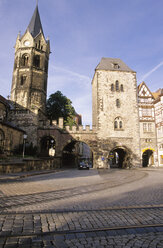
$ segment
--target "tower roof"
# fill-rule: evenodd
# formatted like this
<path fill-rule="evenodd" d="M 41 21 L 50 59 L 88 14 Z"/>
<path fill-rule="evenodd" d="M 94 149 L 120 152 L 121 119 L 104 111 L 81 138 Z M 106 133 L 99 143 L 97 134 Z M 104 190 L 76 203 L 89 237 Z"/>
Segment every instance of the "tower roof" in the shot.
<path fill-rule="evenodd" d="M 105 58 L 103 57 L 100 62 L 96 68 L 96 70 L 105 70 L 120 71 L 135 72 L 127 66 L 121 59 L 117 58 Z"/>
<path fill-rule="evenodd" d="M 34 39 L 40 32 L 41 31 L 43 35 L 42 23 L 41 25 L 41 23 L 40 16 L 38 8 L 38 4 L 35 9 L 34 13 L 28 26 L 27 30 L 29 30 L 29 31 L 33 37 Z"/>

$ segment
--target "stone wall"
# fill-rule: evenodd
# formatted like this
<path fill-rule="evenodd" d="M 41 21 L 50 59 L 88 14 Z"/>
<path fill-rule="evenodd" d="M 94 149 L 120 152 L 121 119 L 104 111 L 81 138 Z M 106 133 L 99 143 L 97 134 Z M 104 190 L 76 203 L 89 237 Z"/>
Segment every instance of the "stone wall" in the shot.
<path fill-rule="evenodd" d="M 4 134 L 4 140 L 0 143 L 2 143 L 1 145 L 3 150 L 6 155 L 8 155 L 12 154 L 13 151 L 16 146 L 18 146 L 23 143 L 23 136 L 24 132 L 12 127 L 8 124 L 1 122 L 0 125 L 0 130 L 2 130 Z"/>
<path fill-rule="evenodd" d="M 58 158 L 56 157 L 52 159 L 44 159 L 26 160 L 25 159 L 21 162 L 1 162 L 0 165 L 0 174 L 15 173 L 30 171 L 38 171 L 45 170 L 56 169 L 61 167 L 61 158 Z"/>
<path fill-rule="evenodd" d="M 18 127 L 24 130 L 27 134 L 27 142 L 30 144 L 32 142 L 34 146 L 37 146 L 37 136 L 38 120 L 38 113 L 31 112 L 30 110 L 21 109 L 18 109 L 10 111 L 8 119 Z"/>

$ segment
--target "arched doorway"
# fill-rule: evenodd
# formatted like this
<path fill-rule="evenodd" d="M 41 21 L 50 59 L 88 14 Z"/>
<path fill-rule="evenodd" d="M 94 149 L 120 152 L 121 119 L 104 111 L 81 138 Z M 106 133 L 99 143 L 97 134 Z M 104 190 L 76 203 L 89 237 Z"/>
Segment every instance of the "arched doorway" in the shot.
<path fill-rule="evenodd" d="M 108 160 L 110 165 L 110 168 L 125 168 L 130 167 L 130 161 L 129 156 L 127 156 L 128 154 L 125 148 L 118 147 L 113 149 L 112 149 L 109 154 Z"/>
<path fill-rule="evenodd" d="M 90 148 L 86 143 L 79 141 L 73 140 L 64 147 L 62 154 L 62 167 L 71 168 L 76 168 L 80 165 L 78 164 L 83 161 L 83 162 L 88 163 L 90 168 L 94 167 L 93 166 L 93 154 Z"/>
<path fill-rule="evenodd" d="M 43 157 L 47 157 L 51 156 L 54 157 L 55 155 L 55 141 L 53 137 L 49 136 L 45 136 L 41 139 L 40 146 L 40 156 Z"/>
<path fill-rule="evenodd" d="M 155 163 L 154 162 L 153 150 L 149 149 L 147 149 L 143 152 L 142 157 L 142 165 L 143 167 L 147 167 Z"/>

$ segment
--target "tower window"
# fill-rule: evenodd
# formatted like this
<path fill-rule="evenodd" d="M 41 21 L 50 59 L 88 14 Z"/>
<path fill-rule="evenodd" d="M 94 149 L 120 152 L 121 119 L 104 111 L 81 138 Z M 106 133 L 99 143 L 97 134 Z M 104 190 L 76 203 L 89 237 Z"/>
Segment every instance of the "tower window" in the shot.
<path fill-rule="evenodd" d="M 114 91 L 114 84 L 111 84 L 111 91 Z"/>
<path fill-rule="evenodd" d="M 117 129 L 118 127 L 118 122 L 116 121 L 114 121 L 114 129 Z"/>
<path fill-rule="evenodd" d="M 15 61 L 14 66 L 14 70 L 16 70 L 18 62 L 18 58 L 16 58 Z"/>
<path fill-rule="evenodd" d="M 24 66 L 28 66 L 29 61 L 29 57 L 28 54 L 24 54 L 22 57 L 21 65 Z"/>
<path fill-rule="evenodd" d="M 114 121 L 114 129 L 117 130 L 123 130 L 122 127 L 123 129 L 123 125 L 122 118 L 120 117 L 116 117 Z"/>
<path fill-rule="evenodd" d="M 47 74 L 48 70 L 48 62 L 49 61 L 45 60 L 45 71 Z"/>
<path fill-rule="evenodd" d="M 116 91 L 119 91 L 119 82 L 117 80 L 115 84 L 116 86 Z"/>
<path fill-rule="evenodd" d="M 35 55 L 34 57 L 33 64 L 34 66 L 39 68 L 40 66 L 40 56 L 39 55 Z"/>
<path fill-rule="evenodd" d="M 39 44 L 38 48 L 40 49 L 41 43 L 39 39 Z"/>
<path fill-rule="evenodd" d="M 26 81 L 26 75 L 23 75 L 21 76 L 20 85 L 24 85 Z"/>
<path fill-rule="evenodd" d="M 119 108 L 120 108 L 120 100 L 118 99 L 116 99 L 116 107 Z"/>
<path fill-rule="evenodd" d="M 122 93 L 124 90 L 123 85 L 122 83 L 120 87 Z"/>

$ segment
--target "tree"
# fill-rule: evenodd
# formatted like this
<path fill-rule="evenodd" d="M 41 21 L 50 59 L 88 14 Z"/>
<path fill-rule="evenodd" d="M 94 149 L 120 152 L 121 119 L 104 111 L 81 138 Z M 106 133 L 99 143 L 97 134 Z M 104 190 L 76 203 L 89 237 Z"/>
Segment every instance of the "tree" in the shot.
<path fill-rule="evenodd" d="M 68 125 L 71 126 L 76 124 L 73 117 L 76 115 L 75 110 L 70 99 L 69 99 L 65 96 L 59 91 L 56 92 L 50 95 L 47 101 L 47 103 L 46 105 L 48 118 L 52 121 L 53 120 L 57 120 L 60 118 L 58 117 L 63 117 L 64 121 L 64 125 Z"/>

